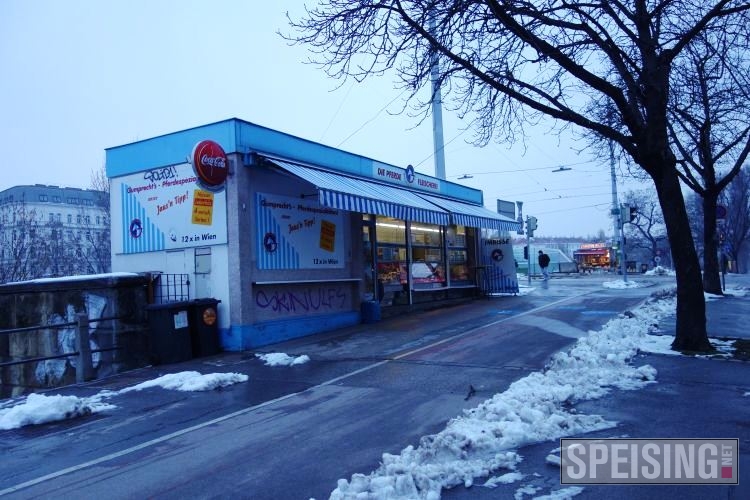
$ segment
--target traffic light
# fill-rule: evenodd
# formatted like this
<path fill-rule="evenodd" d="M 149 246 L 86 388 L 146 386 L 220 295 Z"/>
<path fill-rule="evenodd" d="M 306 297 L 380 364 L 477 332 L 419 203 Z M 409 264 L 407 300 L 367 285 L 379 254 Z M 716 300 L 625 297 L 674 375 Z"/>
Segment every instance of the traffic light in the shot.
<path fill-rule="evenodd" d="M 638 215 L 637 211 L 637 207 L 635 207 L 631 206 L 630 208 L 629 206 L 629 222 L 631 222 L 631 223 L 636 219 Z"/>
<path fill-rule="evenodd" d="M 537 227 L 537 218 L 532 216 L 528 216 L 526 220 L 527 232 L 529 237 L 532 237 L 534 232 Z"/>
<path fill-rule="evenodd" d="M 523 250 L 524 260 L 529 260 L 529 256 L 528 245 L 523 246 Z"/>

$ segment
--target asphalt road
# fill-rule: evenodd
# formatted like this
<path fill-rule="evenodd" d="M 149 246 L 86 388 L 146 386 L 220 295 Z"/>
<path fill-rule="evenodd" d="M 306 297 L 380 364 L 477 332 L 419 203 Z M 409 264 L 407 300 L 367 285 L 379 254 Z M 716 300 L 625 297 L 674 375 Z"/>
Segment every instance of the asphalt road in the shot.
<path fill-rule="evenodd" d="M 671 285 L 670 279 L 650 278 L 653 286 L 629 290 L 604 289 L 601 285 L 602 277 L 553 279 L 549 285 L 534 281 L 534 292 L 523 296 L 480 299 L 464 305 L 409 315 L 271 346 L 264 351 L 310 355 L 311 363 L 292 367 L 266 367 L 251 353 L 231 353 L 181 364 L 147 368 L 105 380 L 56 392 L 86 396 L 108 389 L 118 389 L 167 373 L 188 370 L 246 373 L 251 380 L 216 392 L 190 393 L 152 389 L 120 395 L 110 401 L 119 408 L 96 415 L 64 422 L 1 432 L 0 493 L 12 498 L 184 498 L 327 499 L 338 479 L 375 470 L 384 452 L 397 453 L 423 436 L 440 431 L 451 418 L 508 387 L 514 381 L 544 366 L 551 354 L 572 344 L 575 339 L 642 301 L 659 287 Z M 467 398 L 470 384 L 477 391 Z"/>

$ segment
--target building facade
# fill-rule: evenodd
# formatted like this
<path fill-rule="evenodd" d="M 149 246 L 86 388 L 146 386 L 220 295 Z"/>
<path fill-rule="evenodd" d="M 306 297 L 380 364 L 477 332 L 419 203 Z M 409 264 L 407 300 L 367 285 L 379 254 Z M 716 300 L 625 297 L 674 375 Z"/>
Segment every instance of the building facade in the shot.
<path fill-rule="evenodd" d="M 108 193 L 102 191 L 37 184 L 16 186 L 0 192 L 0 283 L 47 277 L 105 273 L 110 271 L 111 267 L 109 204 Z"/>
<path fill-rule="evenodd" d="M 224 349 L 241 350 L 358 323 L 366 318 L 369 308 L 409 307 L 417 304 L 472 296 L 491 273 L 508 289 L 518 291 L 508 231 L 518 229 L 518 222 L 484 208 L 481 191 L 415 172 L 411 166 L 400 168 L 236 119 L 232 119 L 107 149 L 107 174 L 112 184 L 112 270 L 186 276 L 190 298 L 209 297 L 219 299 L 219 328 Z"/>

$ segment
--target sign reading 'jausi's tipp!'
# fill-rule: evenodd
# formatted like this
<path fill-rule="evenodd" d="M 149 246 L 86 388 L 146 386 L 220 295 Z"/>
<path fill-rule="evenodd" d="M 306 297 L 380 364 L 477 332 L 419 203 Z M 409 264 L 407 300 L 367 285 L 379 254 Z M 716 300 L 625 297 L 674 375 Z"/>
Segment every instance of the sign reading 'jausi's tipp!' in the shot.
<path fill-rule="evenodd" d="M 227 157 L 222 147 L 214 141 L 208 140 L 203 140 L 194 147 L 191 157 L 193 168 L 201 183 L 206 189 L 216 190 L 221 188 L 225 183 L 228 173 L 228 162 Z"/>

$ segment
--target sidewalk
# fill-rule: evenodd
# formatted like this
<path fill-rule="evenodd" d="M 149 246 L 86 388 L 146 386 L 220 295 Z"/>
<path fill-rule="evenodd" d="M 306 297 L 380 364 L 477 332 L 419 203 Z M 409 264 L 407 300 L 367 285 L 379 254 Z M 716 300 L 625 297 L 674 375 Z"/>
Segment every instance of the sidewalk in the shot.
<path fill-rule="evenodd" d="M 597 438 L 739 438 L 739 486 L 634 485 L 586 485 L 575 498 L 583 500 L 604 498 L 618 500 L 679 498 L 686 499 L 750 498 L 750 363 L 746 354 L 724 359 L 643 353 L 634 360 L 635 366 L 650 365 L 657 369 L 656 383 L 635 391 L 615 391 L 601 399 L 575 404 L 577 413 L 600 416 L 619 423 L 615 428 L 576 437 Z M 525 458 L 519 469 L 525 478 L 520 481 L 491 488 L 483 487 L 484 481 L 477 481 L 477 486 L 468 489 L 460 487 L 444 492 L 442 499 L 481 499 L 512 498 L 525 488 L 526 493 L 514 498 L 532 498 L 535 488 L 539 493 L 567 487 L 560 484 L 560 466 L 549 461 L 548 456 L 559 456 L 559 442 L 544 442 L 522 448 L 518 452 Z M 709 337 L 713 339 L 750 339 L 750 276 L 728 275 L 726 297 L 707 300 L 707 310 Z M 675 318 L 671 316 L 660 322 L 659 329 L 667 335 L 673 335 Z M 744 291 L 731 291 L 741 286 Z"/>

